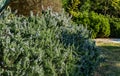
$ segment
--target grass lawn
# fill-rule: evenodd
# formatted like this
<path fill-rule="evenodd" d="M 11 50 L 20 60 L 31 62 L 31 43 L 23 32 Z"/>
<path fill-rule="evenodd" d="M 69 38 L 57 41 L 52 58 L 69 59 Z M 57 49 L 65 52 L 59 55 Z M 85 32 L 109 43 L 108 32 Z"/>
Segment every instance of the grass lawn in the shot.
<path fill-rule="evenodd" d="M 101 42 L 96 42 L 96 44 L 99 48 L 100 46 L 100 50 L 101 49 L 103 54 L 105 58 L 105 62 L 101 64 L 99 70 L 98 68 L 98 73 L 100 73 L 95 76 L 120 76 L 120 43 L 111 43 L 113 42 L 109 43 L 111 42 L 107 43 Z"/>

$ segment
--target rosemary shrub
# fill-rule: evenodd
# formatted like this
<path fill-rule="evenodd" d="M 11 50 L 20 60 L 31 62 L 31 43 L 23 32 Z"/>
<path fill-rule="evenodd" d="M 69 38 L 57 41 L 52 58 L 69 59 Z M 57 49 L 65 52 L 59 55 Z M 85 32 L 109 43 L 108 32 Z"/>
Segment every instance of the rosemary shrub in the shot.
<path fill-rule="evenodd" d="M 37 16 L 31 15 L 30 17 L 18 16 L 17 16 L 9 11 L 5 11 L 3 15 L 1 16 L 0 21 L 0 71 L 0 75 L 3 76 L 93 76 L 95 70 L 99 64 L 100 62 L 100 52 L 96 47 L 94 42 L 90 39 L 89 38 L 89 31 L 86 30 L 86 28 L 77 25 L 71 22 L 71 18 L 63 12 L 63 13 L 59 14 L 55 13 L 50 10 L 44 11 L 41 16 Z"/>

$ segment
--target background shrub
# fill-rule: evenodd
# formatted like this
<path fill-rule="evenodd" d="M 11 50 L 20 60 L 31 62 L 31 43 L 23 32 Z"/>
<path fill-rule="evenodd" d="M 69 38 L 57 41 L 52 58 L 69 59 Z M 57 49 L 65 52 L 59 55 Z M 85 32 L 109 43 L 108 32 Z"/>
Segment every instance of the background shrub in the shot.
<path fill-rule="evenodd" d="M 76 24 L 71 24 L 71 19 L 64 14 L 64 11 L 62 14 L 52 13 L 49 9 L 48 11 L 44 11 L 41 17 L 32 15 L 29 17 L 19 16 L 19 17 L 9 12 L 5 11 L 4 15 L 0 18 L 0 48 L 0 75 L 7 76 L 30 76 L 28 75 L 35 76 L 93 76 L 95 69 L 96 69 L 100 62 L 100 52 L 96 47 L 94 42 L 93 41 L 89 39 L 89 34 L 87 30 L 81 26 L 77 26 Z"/>
<path fill-rule="evenodd" d="M 115 17 L 111 18 L 109 16 L 109 20 L 111 29 L 110 28 L 111 32 L 110 37 L 120 38 L 120 34 L 119 36 L 120 32 L 120 18 L 113 18 Z"/>
<path fill-rule="evenodd" d="M 107 15 L 113 16 L 119 18 L 120 16 L 120 11 L 119 13 L 120 9 L 120 0 L 63 0 L 64 6 L 66 10 L 67 8 L 67 12 L 69 12 L 69 10 L 73 10 L 77 12 L 80 11 L 87 11 L 85 10 L 90 11 L 94 11 L 95 12 L 106 16 Z"/>
<path fill-rule="evenodd" d="M 109 37 L 110 33 L 110 26 L 108 18 L 107 18 L 103 15 L 95 13 L 96 12 L 91 12 L 90 15 L 89 19 L 90 17 L 90 29 L 94 30 L 93 31 L 93 35 L 95 32 L 96 35 L 92 37 Z"/>
<path fill-rule="evenodd" d="M 92 38 L 101 37 L 99 38 L 104 37 L 110 37 L 115 38 L 115 37 L 119 38 L 120 37 L 119 35 L 120 31 L 119 33 L 120 21 L 120 0 L 63 0 L 63 6 L 67 12 L 71 15 L 72 15 L 72 20 L 79 25 L 79 24 L 83 24 L 83 25 L 88 27 L 88 30 L 91 30 Z M 110 17 L 107 17 L 108 16 Z"/>
<path fill-rule="evenodd" d="M 91 31 L 91 36 L 92 38 L 101 37 L 109 37 L 110 33 L 110 28 L 109 19 L 105 16 L 101 14 L 99 14 L 94 11 L 93 12 L 91 8 L 92 6 L 92 2 L 94 1 L 88 0 L 83 0 L 85 1 L 81 0 L 64 0 L 63 5 L 66 11 L 71 15 L 72 15 L 72 17 L 73 21 L 79 25 L 79 24 L 83 24 L 84 26 L 88 28 L 89 31 Z"/>
<path fill-rule="evenodd" d="M 86 28 L 87 26 L 88 30 L 92 31 L 91 32 L 91 36 L 92 38 L 101 37 L 109 37 L 110 33 L 110 27 L 109 20 L 106 16 L 99 14 L 96 13 L 92 11 L 93 12 L 89 12 L 86 11 L 82 12 L 71 12 L 71 13 L 73 17 L 73 21 L 77 23 L 78 24 L 83 24 Z"/>

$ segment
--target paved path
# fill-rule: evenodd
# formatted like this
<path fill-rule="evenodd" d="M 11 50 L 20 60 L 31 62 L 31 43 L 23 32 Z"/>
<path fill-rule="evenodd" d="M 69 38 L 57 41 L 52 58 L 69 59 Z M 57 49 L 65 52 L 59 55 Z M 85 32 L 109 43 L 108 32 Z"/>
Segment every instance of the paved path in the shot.
<path fill-rule="evenodd" d="M 95 39 L 95 41 L 100 42 L 109 43 L 113 42 L 114 43 L 120 43 L 120 39 L 114 38 L 99 38 Z"/>

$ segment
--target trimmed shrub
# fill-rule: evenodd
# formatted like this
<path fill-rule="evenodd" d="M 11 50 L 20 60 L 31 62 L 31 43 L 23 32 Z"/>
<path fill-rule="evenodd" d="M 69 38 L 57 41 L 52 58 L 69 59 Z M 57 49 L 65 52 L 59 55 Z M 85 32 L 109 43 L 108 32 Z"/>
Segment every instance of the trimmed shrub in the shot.
<path fill-rule="evenodd" d="M 92 31 L 91 32 L 91 36 L 92 38 L 101 37 L 109 37 L 110 33 L 110 28 L 109 19 L 106 17 L 100 14 L 98 14 L 94 12 L 90 12 L 90 13 L 86 11 L 82 12 L 71 12 L 71 13 L 73 17 L 73 21 L 77 23 L 78 24 L 84 24 L 82 25 L 87 26 L 88 30 Z"/>
<path fill-rule="evenodd" d="M 80 0 L 62 0 L 63 4 L 63 6 L 67 12 L 74 11 L 78 11 L 80 9 L 78 9 L 80 2 Z"/>
<path fill-rule="evenodd" d="M 19 16 L 19 17 L 5 11 L 4 15 L 0 18 L 0 68 L 0 75 L 5 76 L 56 76 L 93 76 L 95 70 L 99 64 L 100 62 L 100 52 L 95 45 L 95 43 L 90 39 L 89 38 L 89 33 L 86 29 L 81 26 L 77 26 L 76 24 L 71 23 L 71 19 L 65 16 L 67 15 L 63 13 L 61 14 L 53 13 L 49 10 L 43 12 L 42 16 L 35 16 L 31 15 L 30 17 Z"/>
<path fill-rule="evenodd" d="M 98 14 L 100 15 L 96 14 L 98 13 L 92 12 L 90 14 L 90 26 L 93 31 L 93 33 L 96 33 L 96 36 L 93 37 L 109 37 L 110 33 L 110 26 L 108 18 L 107 19 L 104 15 Z"/>
<path fill-rule="evenodd" d="M 116 38 L 120 38 L 120 18 L 116 18 L 112 17 L 114 18 L 109 18 L 110 25 L 111 31 L 110 37 Z"/>
<path fill-rule="evenodd" d="M 91 5 L 93 5 L 93 1 L 89 0 L 62 0 L 65 1 L 62 3 L 64 3 L 63 5 L 65 9 L 68 13 L 72 15 L 72 18 L 75 23 L 80 24 L 84 24 L 82 25 L 87 26 L 88 30 L 92 31 L 91 32 L 91 36 L 92 38 L 101 37 L 109 37 L 110 33 L 110 28 L 109 19 L 105 16 L 101 14 L 95 13 L 97 12 L 91 11 L 94 10 L 90 8 L 94 6 Z"/>

